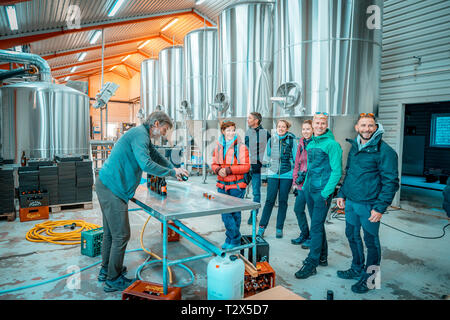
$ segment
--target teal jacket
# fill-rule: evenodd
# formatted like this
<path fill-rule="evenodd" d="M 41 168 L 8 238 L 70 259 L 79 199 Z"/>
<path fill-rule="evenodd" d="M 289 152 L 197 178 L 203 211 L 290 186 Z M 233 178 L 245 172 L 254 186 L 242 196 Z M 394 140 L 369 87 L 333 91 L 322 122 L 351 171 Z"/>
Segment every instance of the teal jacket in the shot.
<path fill-rule="evenodd" d="M 313 136 L 306 149 L 307 151 L 307 175 L 302 189 L 311 192 L 320 192 L 322 197 L 326 199 L 334 193 L 335 188 L 341 177 L 342 173 L 342 150 L 338 142 L 335 141 L 334 136 L 328 128 L 327 130 L 322 136 Z"/>
<path fill-rule="evenodd" d="M 361 145 L 359 136 L 355 139 L 346 139 L 352 146 L 349 152 L 346 168 L 346 175 L 337 197 L 343 198 L 347 198 L 353 201 L 370 204 L 374 210 L 383 214 L 391 203 L 399 187 L 398 157 L 395 151 L 386 143 L 382 140 L 383 128 L 381 124 L 378 124 L 378 128 L 369 141 L 365 144 Z"/>
<path fill-rule="evenodd" d="M 294 168 L 297 149 L 297 139 L 294 134 L 288 132 L 281 137 L 277 134 L 273 135 L 268 141 L 263 162 L 265 167 L 267 168 L 267 178 L 290 179 L 292 180 Z"/>
<path fill-rule="evenodd" d="M 108 158 L 102 167 L 99 173 L 99 177 L 103 184 L 107 187 L 118 197 L 127 202 L 133 197 L 136 189 L 139 185 L 142 177 L 143 172 L 153 175 L 162 177 L 170 175 L 175 177 L 175 172 L 173 165 L 156 150 L 151 141 L 148 127 L 141 125 L 129 130 L 116 142 Z"/>

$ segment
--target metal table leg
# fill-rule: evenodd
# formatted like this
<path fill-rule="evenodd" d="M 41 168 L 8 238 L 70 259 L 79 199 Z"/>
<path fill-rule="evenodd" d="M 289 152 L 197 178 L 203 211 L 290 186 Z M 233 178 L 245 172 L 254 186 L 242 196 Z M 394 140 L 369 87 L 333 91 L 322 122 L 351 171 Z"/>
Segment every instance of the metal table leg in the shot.
<path fill-rule="evenodd" d="M 167 220 L 163 220 L 163 262 L 162 260 L 163 268 L 163 294 L 166 295 L 168 294 L 168 260 L 167 256 L 168 236 L 168 231 L 167 224 L 168 226 Z"/>

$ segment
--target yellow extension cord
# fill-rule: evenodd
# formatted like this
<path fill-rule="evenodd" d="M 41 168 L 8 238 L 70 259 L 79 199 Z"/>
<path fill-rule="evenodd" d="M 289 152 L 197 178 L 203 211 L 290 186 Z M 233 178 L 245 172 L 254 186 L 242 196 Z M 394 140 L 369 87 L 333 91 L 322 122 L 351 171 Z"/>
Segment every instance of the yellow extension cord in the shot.
<path fill-rule="evenodd" d="M 94 224 L 88 223 L 82 220 L 65 220 L 53 221 L 49 220 L 38 224 L 27 232 L 26 237 L 27 240 L 33 242 L 48 242 L 63 245 L 73 245 L 81 243 L 81 232 L 98 228 L 101 227 Z M 143 251 L 149 254 L 158 260 L 162 260 L 162 258 L 150 251 L 146 249 L 143 243 L 143 235 L 147 224 L 152 216 L 149 216 L 142 228 L 140 236 L 140 244 Z M 59 232 L 52 231 L 56 228 L 64 228 L 64 226 L 70 225 L 75 222 L 76 227 L 82 227 L 73 231 Z M 169 266 L 169 278 L 171 285 L 173 281 L 172 270 Z"/>
<path fill-rule="evenodd" d="M 80 220 L 65 220 L 53 221 L 49 220 L 42 223 L 37 224 L 31 229 L 27 232 L 26 237 L 27 240 L 33 242 L 48 242 L 56 244 L 65 245 L 73 245 L 81 243 L 81 232 L 99 228 L 100 226 Z M 55 232 L 54 229 L 59 228 L 64 229 L 64 226 L 75 223 L 76 227 L 81 227 L 71 231 L 61 232 Z"/>

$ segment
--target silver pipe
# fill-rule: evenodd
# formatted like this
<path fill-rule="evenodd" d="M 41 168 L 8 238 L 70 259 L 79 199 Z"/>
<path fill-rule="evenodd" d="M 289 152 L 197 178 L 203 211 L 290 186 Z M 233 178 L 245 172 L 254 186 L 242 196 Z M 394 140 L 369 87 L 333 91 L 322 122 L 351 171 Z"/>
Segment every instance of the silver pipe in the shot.
<path fill-rule="evenodd" d="M 202 126 L 204 135 L 203 138 L 202 167 L 202 174 L 203 184 L 206 184 L 206 178 L 207 180 L 206 171 L 206 157 L 207 153 L 206 146 L 206 137 L 207 139 L 206 130 L 206 113 L 207 115 L 206 110 L 207 106 L 205 105 L 203 108 Z M 206 50 L 206 32 L 203 32 L 203 45 L 202 49 L 203 65 L 204 63 L 203 69 L 206 73 L 206 62 L 207 62 L 205 50 Z M 205 95 L 205 102 L 208 102 L 208 92 L 207 87 L 205 91 L 204 89 Z M 205 85 L 207 86 L 209 81 L 205 81 Z"/>
<path fill-rule="evenodd" d="M 40 76 L 40 80 L 46 82 L 51 82 L 51 71 L 50 67 L 45 59 L 44 59 L 38 55 L 34 54 L 20 52 L 5 50 L 0 50 L 0 61 L 22 63 L 35 65 L 39 70 Z"/>
<path fill-rule="evenodd" d="M 104 80 L 104 48 L 105 44 L 104 29 L 102 29 L 102 51 L 101 70 L 101 79 L 100 90 L 103 86 Z M 104 137 L 103 126 L 103 108 L 100 108 L 100 119 L 101 125 L 100 123 L 101 129 L 101 139 L 102 141 Z"/>

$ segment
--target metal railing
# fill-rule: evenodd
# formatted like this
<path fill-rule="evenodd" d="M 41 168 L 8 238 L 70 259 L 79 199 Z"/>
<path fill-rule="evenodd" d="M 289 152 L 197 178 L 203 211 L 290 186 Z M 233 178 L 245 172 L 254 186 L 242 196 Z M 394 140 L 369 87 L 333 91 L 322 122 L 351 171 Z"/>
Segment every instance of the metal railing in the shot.
<path fill-rule="evenodd" d="M 114 145 L 115 141 L 107 140 L 91 140 L 90 142 L 92 153 L 92 160 L 94 167 L 95 174 L 96 172 L 97 174 L 109 156 L 110 153 Z"/>

